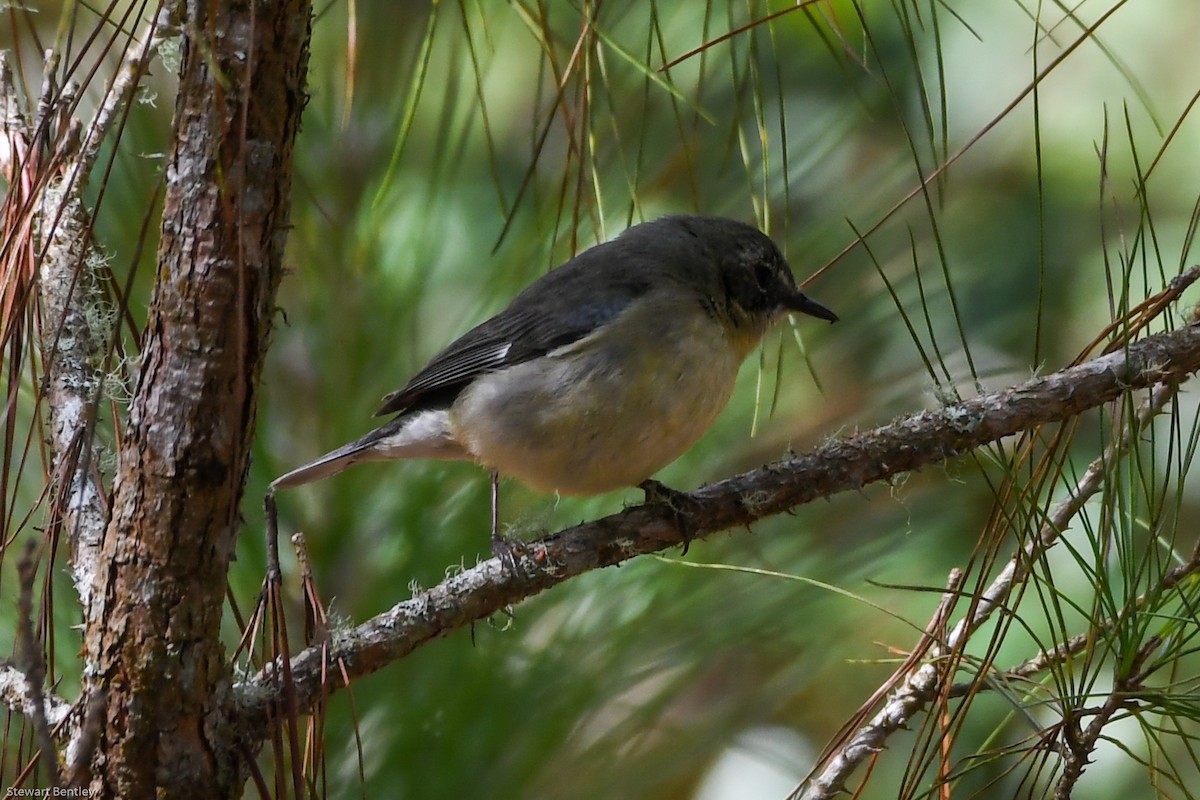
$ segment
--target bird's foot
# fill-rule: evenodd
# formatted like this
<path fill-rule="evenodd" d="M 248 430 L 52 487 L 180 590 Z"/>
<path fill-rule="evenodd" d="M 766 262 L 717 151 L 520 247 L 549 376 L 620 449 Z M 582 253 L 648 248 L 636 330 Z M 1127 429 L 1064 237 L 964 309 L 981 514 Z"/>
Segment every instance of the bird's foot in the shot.
<path fill-rule="evenodd" d="M 525 571 L 520 565 L 520 558 L 531 554 L 532 550 L 529 544 L 521 539 L 507 536 L 494 529 L 491 536 L 492 555 L 499 560 L 503 569 L 513 576 L 525 576 Z"/>
<path fill-rule="evenodd" d="M 672 512 L 673 520 L 679 530 L 683 540 L 682 555 L 686 555 L 695 531 L 692 519 L 699 511 L 699 503 L 685 492 L 673 489 L 653 479 L 648 479 L 637 485 L 645 494 L 645 504 L 663 504 Z"/>
<path fill-rule="evenodd" d="M 500 561 L 503 570 L 516 577 L 522 577 L 526 574 L 520 566 L 520 558 L 530 552 L 528 545 L 522 540 L 505 536 L 499 529 L 499 475 L 496 470 L 492 470 L 490 476 L 491 500 L 491 543 L 493 555 Z"/>

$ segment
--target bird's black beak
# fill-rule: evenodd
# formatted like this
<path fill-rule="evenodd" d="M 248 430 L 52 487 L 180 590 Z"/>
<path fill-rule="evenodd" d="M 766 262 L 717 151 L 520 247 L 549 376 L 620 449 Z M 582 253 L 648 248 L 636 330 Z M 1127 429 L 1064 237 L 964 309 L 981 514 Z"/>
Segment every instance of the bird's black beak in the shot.
<path fill-rule="evenodd" d="M 823 305 L 811 299 L 799 291 L 797 291 L 785 300 L 785 307 L 793 311 L 799 312 L 823 319 L 832 323 L 838 321 L 839 317 L 832 311 Z"/>

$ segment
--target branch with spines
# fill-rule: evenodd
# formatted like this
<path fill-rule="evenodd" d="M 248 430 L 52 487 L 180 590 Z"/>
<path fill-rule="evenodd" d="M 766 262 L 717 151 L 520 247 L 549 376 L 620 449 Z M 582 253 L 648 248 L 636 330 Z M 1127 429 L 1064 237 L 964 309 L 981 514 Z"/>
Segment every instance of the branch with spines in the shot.
<path fill-rule="evenodd" d="M 905 417 L 885 426 L 828 442 L 809 453 L 797 454 L 695 491 L 687 519 L 681 520 L 678 511 L 658 504 L 637 506 L 611 516 L 565 530 L 528 545 L 517 574 L 504 570 L 496 559 L 487 560 L 349 630 L 334 630 L 327 639 L 295 655 L 290 664 L 295 701 L 302 713 L 346 683 L 385 667 L 422 645 L 585 572 L 683 543 L 682 520 L 694 540 L 719 531 L 741 527 L 819 498 L 880 481 L 950 458 L 1016 433 L 1065 419 L 1117 399 L 1127 391 L 1156 387 L 1155 397 L 1167 397 L 1168 390 L 1200 369 L 1200 327 L 1189 326 L 1176 331 L 1151 336 L 1116 351 L 1020 385 Z M 280 664 L 276 662 L 234 687 L 233 698 L 245 735 L 256 738 L 264 734 L 285 691 L 279 684 Z M 22 712 L 27 695 L 20 669 L 0 666 L 0 703 Z M 902 725 L 923 706 L 920 691 L 892 705 L 887 718 Z M 47 696 L 46 716 L 53 726 L 71 707 L 64 699 Z M 862 747 L 862 758 L 877 751 Z M 1067 502 L 1080 501 L 1079 490 Z"/>
<path fill-rule="evenodd" d="M 296 654 L 290 661 L 294 695 L 301 713 L 348 681 L 373 673 L 424 644 L 583 573 L 683 543 L 685 526 L 693 539 L 740 527 L 822 497 L 864 486 L 953 457 L 1020 432 L 1067 419 L 1118 398 L 1128 391 L 1181 382 L 1200 369 L 1200 327 L 1190 327 L 1148 337 L 1122 349 L 1020 385 L 905 417 L 883 427 L 831 441 L 808 453 L 795 455 L 695 491 L 685 520 L 676 510 L 657 504 L 636 506 L 617 514 L 573 527 L 529 544 L 516 572 L 504 570 L 497 559 L 489 559 L 351 629 L 334 631 L 328 639 Z M 278 658 L 255 676 L 234 686 L 240 717 L 248 730 L 262 731 L 283 696 Z"/>

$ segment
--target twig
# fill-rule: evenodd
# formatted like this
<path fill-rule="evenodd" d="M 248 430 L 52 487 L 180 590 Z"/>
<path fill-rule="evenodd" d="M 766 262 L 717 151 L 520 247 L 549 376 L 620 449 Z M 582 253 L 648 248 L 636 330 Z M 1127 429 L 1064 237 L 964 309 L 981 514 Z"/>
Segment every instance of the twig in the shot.
<path fill-rule="evenodd" d="M 16 183 L 25 159 L 30 135 L 28 125 L 21 108 L 10 68 L 7 51 L 0 50 L 0 149 L 0 172 L 11 186 Z"/>
<path fill-rule="evenodd" d="M 903 418 L 887 426 L 830 442 L 810 454 L 796 455 L 691 493 L 694 511 L 683 521 L 696 538 L 744 525 L 833 493 L 854 489 L 952 457 L 1014 433 L 1070 417 L 1113 400 L 1131 390 L 1181 381 L 1200 368 L 1200 328 L 1191 327 L 1151 336 L 1118 351 L 1011 388 Z M 495 558 L 482 563 L 348 631 L 334 631 L 328 644 L 307 648 L 292 659 L 291 672 L 301 714 L 326 693 L 384 667 L 422 645 L 582 573 L 682 543 L 679 513 L 654 504 L 630 508 L 618 514 L 568 529 L 539 541 L 522 560 L 520 571 L 505 571 Z M 275 679 L 285 666 L 278 661 L 236 688 L 244 723 L 251 728 L 266 725 L 268 709 L 281 701 Z M 906 689 L 880 715 L 898 722 L 908 719 L 931 689 L 924 684 Z M 327 668 L 338 660 L 345 664 L 344 672 Z"/>
<path fill-rule="evenodd" d="M 87 183 L 104 139 L 120 115 L 127 113 L 132 98 L 148 68 L 149 63 L 165 40 L 179 34 L 179 3 L 175 0 L 168 0 L 162 3 L 154 17 L 147 23 L 141 36 L 142 46 L 129 53 L 119 68 L 100 105 L 86 129 L 87 133 L 81 145 L 75 165 L 75 173 L 70 180 L 81 190 Z"/>
<path fill-rule="evenodd" d="M 1063 772 L 1055 788 L 1054 800 L 1071 800 L 1074 790 L 1088 763 L 1088 757 L 1093 751 L 1104 728 L 1118 712 L 1128 707 L 1129 697 L 1142 689 L 1141 683 L 1144 677 L 1143 666 L 1163 643 L 1159 637 L 1151 636 L 1142 645 L 1114 684 L 1113 689 L 1099 710 L 1095 711 L 1087 727 L 1080 730 L 1079 719 L 1082 714 L 1078 709 L 1069 709 L 1063 719 Z"/>
<path fill-rule="evenodd" d="M 1048 650 L 1044 650 L 1017 665 L 998 674 L 1000 681 L 1028 679 L 1049 669 L 1084 651 L 1088 646 L 1107 634 L 1115 627 L 1117 621 L 1109 617 L 1092 624 L 1086 631 L 1077 634 Z M 1200 547 L 1187 561 L 1174 567 L 1156 584 L 1154 595 L 1159 596 L 1172 589 L 1186 578 L 1200 573 Z M 948 693 L 952 697 L 962 696 L 975 689 L 987 688 L 992 684 L 989 677 L 981 687 L 973 681 L 953 684 Z M 1142 609 L 1150 598 L 1149 593 L 1141 593 L 1128 605 L 1131 610 Z"/>
<path fill-rule="evenodd" d="M 276 501 L 273 491 L 264 496 L 264 510 L 267 523 L 267 551 L 268 555 L 267 578 L 264 590 L 273 653 L 278 653 L 277 662 L 282 665 L 278 679 L 278 686 L 282 694 L 283 706 L 271 714 L 280 713 L 286 727 L 289 750 L 287 759 L 282 758 L 282 753 L 277 753 L 276 765 L 281 765 L 285 760 L 291 765 L 294 794 L 298 798 L 304 798 L 303 763 L 300 751 L 299 716 L 296 697 L 291 672 L 290 648 L 283 602 Z"/>
<path fill-rule="evenodd" d="M 65 776 L 67 786 L 71 788 L 87 787 L 91 777 L 90 765 L 104 728 L 105 692 L 96 692 L 89 696 L 81 723 L 76 734 L 72 738 L 66 750 L 66 761 Z"/>
<path fill-rule="evenodd" d="M 0 660 L 0 704 L 29 718 L 33 717 L 34 709 L 30 699 L 31 689 L 29 680 L 24 670 L 11 663 Z M 73 708 L 71 704 L 57 695 L 47 693 L 42 690 L 43 712 L 47 726 L 52 730 L 58 729 L 65 720 L 71 715 Z"/>
<path fill-rule="evenodd" d="M 44 694 L 45 664 L 42 651 L 34 634 L 33 613 L 33 598 L 37 567 L 36 542 L 30 539 L 18 564 L 19 590 L 16 639 L 17 649 L 26 681 L 26 701 L 24 705 L 27 717 L 31 721 L 40 752 L 39 756 L 45 769 L 51 788 L 61 788 L 57 751 L 47 719 Z"/>
<path fill-rule="evenodd" d="M 85 610 L 90 604 L 99 558 L 100 543 L 107 520 L 106 493 L 95 467 L 98 458 L 91 434 L 95 424 L 95 405 L 103 379 L 104 350 L 113 338 L 107 328 L 116 322 L 101 309 L 101 293 L 94 274 L 103 257 L 91 239 L 92 219 L 83 202 L 83 194 L 104 138 L 127 105 L 164 37 L 175 33 L 176 2 L 165 3 L 143 33 L 141 48 L 135 48 L 120 66 L 77 151 L 67 152 L 73 142 L 55 142 L 63 162 L 52 180 L 33 180 L 32 185 L 41 187 L 41 198 L 26 207 L 38 217 L 39 288 L 43 311 L 42 341 L 54 479 L 58 487 L 56 512 L 72 543 L 72 578 Z M 47 73 L 39 106 L 38 128 L 50 131 L 48 115 L 58 112 L 64 96 L 57 92 L 53 77 L 57 54 L 47 55 Z"/>
<path fill-rule="evenodd" d="M 1015 555 L 983 594 L 969 622 L 962 620 L 955 627 L 947 640 L 955 648 L 972 632 L 982 625 L 1004 602 L 1015 584 L 1022 582 L 1028 574 L 1030 568 L 1057 539 L 1087 502 L 1103 488 L 1105 478 L 1114 462 L 1126 453 L 1133 439 L 1153 418 L 1159 414 L 1177 393 L 1178 385 L 1173 383 L 1155 386 L 1149 398 L 1139 409 L 1136 422 L 1124 430 L 1120 439 L 1107 447 L 1102 455 L 1092 461 L 1069 496 L 1055 507 L 1040 528 L 1038 534 Z"/>
<path fill-rule="evenodd" d="M 84 608 L 90 603 L 99 544 L 107 519 L 104 489 L 95 470 L 96 457 L 90 433 L 94 425 L 96 391 L 103 379 L 99 369 L 107 334 L 96 326 L 102 319 L 97 313 L 100 292 L 83 260 L 91 252 L 88 218 L 80 205 L 69 202 L 61 193 L 62 184 L 54 183 L 45 188 L 45 205 L 63 211 L 43 217 L 41 236 L 45 238 L 38 283 L 42 304 L 42 349 L 49 437 L 53 457 L 52 476 L 57 489 L 51 525 L 60 521 L 72 544 L 72 578 Z M 57 224 L 49 229 L 49 221 L 57 216 Z"/>
<path fill-rule="evenodd" d="M 1030 568 L 1054 542 L 1088 500 L 1102 489 L 1109 467 L 1125 452 L 1140 430 L 1159 413 L 1177 392 L 1178 383 L 1168 382 L 1155 386 L 1149 398 L 1139 410 L 1137 420 L 1090 465 L 1068 498 L 1057 505 L 1038 532 L 1007 564 L 979 598 L 970 617 L 960 620 L 947 637 L 942 653 L 954 652 L 1005 603 L 1013 587 L 1025 579 Z M 824 769 L 795 795 L 803 800 L 823 800 L 840 794 L 849 776 L 862 761 L 880 748 L 890 734 L 907 726 L 908 720 L 935 697 L 941 682 L 942 669 L 937 663 L 925 662 L 910 677 L 900 681 L 884 708 L 845 743 L 837 754 L 825 762 Z"/>

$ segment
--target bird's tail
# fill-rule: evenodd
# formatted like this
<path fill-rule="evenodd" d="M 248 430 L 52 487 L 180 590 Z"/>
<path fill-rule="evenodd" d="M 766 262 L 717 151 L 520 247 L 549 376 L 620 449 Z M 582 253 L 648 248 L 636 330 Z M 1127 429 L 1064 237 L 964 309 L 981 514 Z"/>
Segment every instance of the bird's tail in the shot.
<path fill-rule="evenodd" d="M 307 484 L 333 475 L 359 462 L 416 458 L 449 460 L 470 459 L 470 455 L 454 437 L 447 409 L 431 409 L 400 416 L 361 437 L 275 479 L 270 485 L 271 491 Z"/>
<path fill-rule="evenodd" d="M 369 435 L 363 438 L 345 445 L 323 455 L 315 460 L 290 471 L 276 479 L 270 485 L 270 489 L 274 490 L 298 486 L 317 481 L 336 474 L 360 461 L 370 459 L 369 453 L 375 442 Z"/>

